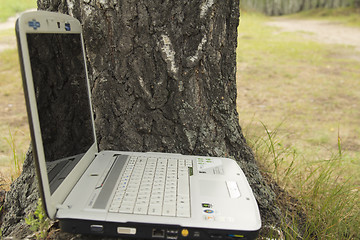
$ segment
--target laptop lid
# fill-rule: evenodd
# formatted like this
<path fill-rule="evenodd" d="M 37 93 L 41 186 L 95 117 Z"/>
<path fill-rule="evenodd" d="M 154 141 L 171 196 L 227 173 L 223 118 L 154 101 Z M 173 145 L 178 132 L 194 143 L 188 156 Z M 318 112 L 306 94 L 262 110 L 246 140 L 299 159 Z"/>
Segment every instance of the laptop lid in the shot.
<path fill-rule="evenodd" d="M 70 16 L 58 13 L 41 11 L 23 13 L 16 22 L 16 31 L 21 69 L 22 73 L 24 90 L 32 141 L 33 152 L 36 165 L 42 199 L 48 216 L 53 219 L 57 208 L 64 200 L 85 170 L 91 162 L 98 151 L 97 147 L 87 71 L 81 25 L 78 20 Z"/>

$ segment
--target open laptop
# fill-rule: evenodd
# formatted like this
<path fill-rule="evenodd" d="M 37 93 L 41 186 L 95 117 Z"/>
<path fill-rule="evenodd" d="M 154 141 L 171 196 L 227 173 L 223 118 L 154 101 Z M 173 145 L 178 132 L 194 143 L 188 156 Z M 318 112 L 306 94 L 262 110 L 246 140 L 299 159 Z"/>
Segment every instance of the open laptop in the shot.
<path fill-rule="evenodd" d="M 81 27 L 79 21 L 67 15 L 51 12 L 37 11 L 22 14 L 16 22 L 16 30 L 26 103 L 33 147 L 33 151 L 43 204 L 50 219 L 58 219 L 62 230 L 67 232 L 151 239 L 252 239 L 256 237 L 261 226 L 259 210 L 251 189 L 244 174 L 237 163 L 233 159 L 198 156 L 187 156 L 179 154 L 123 152 L 119 151 L 98 151 L 94 123 Z"/>

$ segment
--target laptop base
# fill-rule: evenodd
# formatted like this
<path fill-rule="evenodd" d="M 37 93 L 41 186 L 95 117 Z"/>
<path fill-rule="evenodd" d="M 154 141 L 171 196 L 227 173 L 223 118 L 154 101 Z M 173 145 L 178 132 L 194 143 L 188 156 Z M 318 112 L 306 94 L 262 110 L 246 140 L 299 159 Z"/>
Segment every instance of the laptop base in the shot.
<path fill-rule="evenodd" d="M 85 220 L 73 219 L 60 219 L 60 227 L 62 231 L 72 233 L 83 234 L 87 234 L 118 237 L 142 239 L 171 239 L 175 240 L 180 239 L 198 240 L 219 239 L 227 240 L 232 239 L 247 240 L 252 239 L 256 239 L 258 235 L 258 231 L 250 232 L 237 231 L 231 230 L 209 229 L 200 228 L 184 227 L 177 225 L 159 225 L 143 223 L 138 223 L 128 222 L 123 224 L 114 222 L 106 222 Z"/>

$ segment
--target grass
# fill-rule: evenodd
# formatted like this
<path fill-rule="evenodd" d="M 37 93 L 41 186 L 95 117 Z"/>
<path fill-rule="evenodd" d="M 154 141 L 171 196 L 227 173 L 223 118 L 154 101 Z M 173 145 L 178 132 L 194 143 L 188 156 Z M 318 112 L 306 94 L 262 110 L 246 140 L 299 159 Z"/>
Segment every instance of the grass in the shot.
<path fill-rule="evenodd" d="M 20 148 L 16 146 L 16 140 L 13 136 L 13 135 L 10 130 L 9 132 L 9 138 L 6 139 L 9 146 L 12 152 L 11 153 L 10 160 L 12 164 L 13 169 L 12 167 L 11 182 L 12 182 L 21 174 L 23 162 L 25 158 L 25 152 L 23 151 L 19 151 Z"/>
<path fill-rule="evenodd" d="M 36 2 L 36 0 L 15 0 L 17 1 L 11 0 L 1 0 L 0 3 L 0 10 L 1 8 L 0 15 L 0 22 L 4 22 L 5 21 L 10 17 L 14 16 L 16 14 L 28 9 L 35 8 L 37 7 Z"/>
<path fill-rule="evenodd" d="M 283 224 L 281 227 L 286 239 L 296 239 L 300 236 L 304 239 L 353 239 L 359 236 L 360 232 L 358 228 L 360 221 L 359 194 L 358 189 L 354 186 L 351 178 L 345 178 L 340 176 L 336 173 L 338 169 L 345 169 L 341 155 L 341 149 L 329 159 L 304 161 L 303 157 L 294 147 L 285 147 L 277 135 L 279 128 L 269 132 L 266 126 L 264 125 L 266 136 L 259 138 L 248 138 L 264 171 L 271 175 L 275 180 L 279 184 L 297 199 L 297 204 L 294 208 L 284 207 L 289 205 L 290 199 L 279 200 L 282 206 L 280 206 L 287 217 L 283 219 Z"/>
<path fill-rule="evenodd" d="M 25 217 L 25 221 L 27 225 L 29 225 L 30 230 L 34 232 L 36 237 L 36 239 L 47 239 L 48 233 L 47 231 L 50 225 L 50 219 L 47 218 L 44 208 L 43 208 L 41 199 L 39 199 L 37 205 L 37 207 L 34 213 L 30 213 L 26 219 Z"/>
<path fill-rule="evenodd" d="M 285 199 L 278 199 L 286 206 L 293 206 L 282 210 L 288 216 L 283 219 L 282 229 L 286 239 L 295 239 L 300 236 L 305 239 L 353 239 L 360 236 L 360 202 L 359 198 L 360 172 L 360 144 L 359 140 L 360 128 L 359 124 L 360 108 L 356 106 L 360 101 L 360 86 L 357 82 L 360 78 L 360 62 L 348 57 L 355 53 L 352 48 L 339 45 L 326 45 L 304 38 L 302 33 L 285 33 L 264 24 L 269 18 L 253 13 L 242 13 L 239 29 L 237 56 L 238 72 L 238 110 L 240 117 L 240 123 L 249 142 L 253 149 L 264 172 L 270 175 L 278 185 L 285 189 L 297 200 L 279 193 Z"/>
<path fill-rule="evenodd" d="M 329 150 L 337 147 L 338 127 L 343 141 L 344 158 L 346 155 L 351 168 L 359 169 L 359 162 L 351 159 L 357 159 L 360 142 L 357 136 L 360 132 L 360 127 L 357 120 L 360 115 L 360 108 L 356 107 L 360 100 L 360 87 L 358 83 L 360 76 L 360 62 L 346 57 L 347 54 L 352 54 L 350 47 L 334 45 L 326 45 L 306 40 L 298 33 L 278 33 L 275 28 L 267 27 L 263 24 L 266 19 L 262 16 L 248 14 L 243 17 L 239 30 L 238 59 L 238 100 L 240 119 L 246 126 L 251 119 L 262 120 L 270 129 L 282 123 L 281 134 L 287 141 L 313 157 L 328 158 Z M 254 127 L 262 130 L 262 126 L 259 121 Z M 360 171 L 358 171 L 357 177 L 360 181 Z"/>
<path fill-rule="evenodd" d="M 2 176 L 7 184 L 3 187 L 8 190 L 9 183 L 21 173 L 21 168 L 24 157 L 30 142 L 25 106 L 21 81 L 21 78 L 17 53 L 17 49 L 11 49 L 0 52 L 0 137 L 0 167 Z M 0 32 L 0 43 L 3 39 L 2 36 L 9 37 L 14 33 L 13 31 L 6 34 Z"/>

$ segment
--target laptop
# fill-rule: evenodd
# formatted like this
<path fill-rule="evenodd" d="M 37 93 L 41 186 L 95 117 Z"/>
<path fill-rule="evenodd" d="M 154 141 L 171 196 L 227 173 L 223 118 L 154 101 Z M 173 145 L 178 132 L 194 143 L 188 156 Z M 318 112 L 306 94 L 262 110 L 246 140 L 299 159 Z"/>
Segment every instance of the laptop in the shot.
<path fill-rule="evenodd" d="M 257 203 L 245 176 L 236 161 L 227 158 L 148 152 L 98 151 L 86 63 L 81 25 L 78 20 L 70 16 L 54 12 L 36 11 L 22 14 L 16 22 L 16 31 L 24 89 L 36 168 L 43 205 L 49 218 L 58 220 L 63 231 L 74 233 L 104 235 L 127 238 L 150 239 L 255 239 L 262 225 Z"/>

